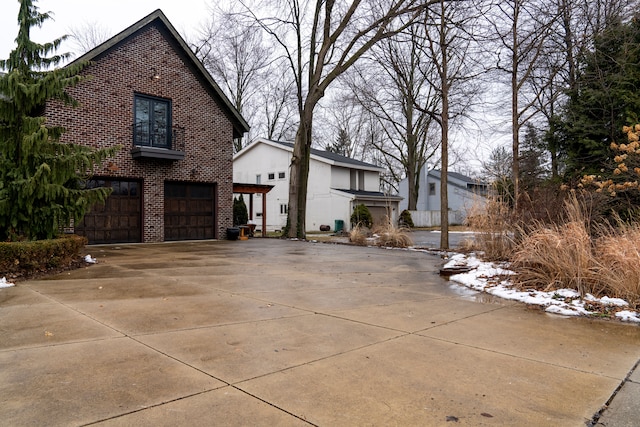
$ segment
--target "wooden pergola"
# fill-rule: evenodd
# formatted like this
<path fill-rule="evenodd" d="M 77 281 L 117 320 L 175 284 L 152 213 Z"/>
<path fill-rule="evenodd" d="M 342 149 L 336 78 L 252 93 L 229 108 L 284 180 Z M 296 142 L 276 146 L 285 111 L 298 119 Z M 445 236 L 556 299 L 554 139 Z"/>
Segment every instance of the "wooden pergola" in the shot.
<path fill-rule="evenodd" d="M 266 211 L 267 213 L 266 194 L 274 187 L 273 185 L 257 184 L 233 183 L 233 194 L 249 194 L 249 219 L 254 220 L 253 205 L 253 194 L 262 194 L 262 224 L 261 229 L 262 237 L 266 237 Z"/>

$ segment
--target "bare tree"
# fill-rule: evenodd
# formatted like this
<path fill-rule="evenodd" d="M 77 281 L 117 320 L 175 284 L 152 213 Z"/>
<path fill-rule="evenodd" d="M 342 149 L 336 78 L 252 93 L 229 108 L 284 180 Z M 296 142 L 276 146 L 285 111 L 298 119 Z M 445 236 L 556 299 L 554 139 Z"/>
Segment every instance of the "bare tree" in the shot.
<path fill-rule="evenodd" d="M 79 56 L 91 50 L 104 42 L 112 36 L 111 30 L 110 30 L 101 23 L 95 21 L 91 22 L 87 22 L 68 28 L 68 37 L 72 42 L 74 46 L 74 50 Z"/>
<path fill-rule="evenodd" d="M 441 0 L 430 6 L 424 15 L 425 43 L 420 49 L 422 54 L 427 58 L 433 69 L 423 70 L 423 75 L 427 76 L 439 102 L 435 107 L 420 105 L 419 110 L 431 114 L 433 120 L 440 125 L 440 151 L 441 175 L 440 179 L 441 231 L 440 248 L 448 250 L 448 175 L 450 147 L 449 139 L 452 125 L 455 120 L 468 114 L 475 101 L 478 88 L 477 81 L 478 76 L 487 71 L 487 67 L 482 64 L 477 45 L 476 23 L 484 2 L 471 0 L 452 2 Z"/>
<path fill-rule="evenodd" d="M 337 2 L 333 0 L 281 0 L 271 3 L 263 16 L 258 9 L 249 7 L 246 0 L 244 4 L 248 14 L 266 30 L 276 41 L 288 62 L 292 76 L 296 83 L 299 120 L 290 169 L 289 207 L 286 236 L 305 238 L 306 202 L 314 110 L 334 81 L 346 71 L 378 42 L 400 32 L 413 23 L 424 7 L 434 0 L 352 0 L 348 2 Z M 401 17 L 405 17 L 402 24 L 397 19 Z"/>
<path fill-rule="evenodd" d="M 272 64 L 270 77 L 263 80 L 259 90 L 258 103 L 262 113 L 257 115 L 256 132 L 257 135 L 266 135 L 267 138 L 273 140 L 294 140 L 298 121 L 295 94 L 295 86 L 294 81 L 288 78 L 288 74 L 280 70 L 287 65 L 281 61 Z"/>
<path fill-rule="evenodd" d="M 408 179 L 408 209 L 415 211 L 419 193 L 420 174 L 427 161 L 437 155 L 440 142 L 433 131 L 435 111 L 440 103 L 439 94 L 430 83 L 436 76 L 432 61 L 423 54 L 427 41 L 423 25 L 415 25 L 408 28 L 402 33 L 381 42 L 372 51 L 371 59 L 363 62 L 352 71 L 349 82 L 354 97 L 365 110 L 379 122 L 384 138 L 370 142 L 381 155 L 396 185 L 404 176 Z M 399 169 L 394 165 L 401 165 Z"/>
<path fill-rule="evenodd" d="M 503 146 L 499 146 L 492 150 L 487 160 L 482 162 L 482 167 L 481 178 L 492 185 L 498 196 L 503 197 L 511 192 L 511 177 L 513 160 L 511 150 Z"/>
<path fill-rule="evenodd" d="M 556 9 L 551 8 L 541 0 L 510 0 L 497 2 L 493 9 L 494 13 L 492 21 L 499 44 L 497 69 L 508 75 L 511 98 L 511 123 L 513 168 L 512 177 L 514 208 L 518 209 L 519 185 L 519 160 L 520 132 L 525 123 L 538 113 L 539 109 L 535 108 L 540 100 L 540 96 L 552 80 L 541 86 L 532 84 L 534 75 L 540 64 L 540 60 L 548 51 L 548 41 L 553 32 L 555 24 L 559 16 Z"/>
<path fill-rule="evenodd" d="M 212 8 L 212 15 L 209 21 L 200 29 L 200 33 L 191 44 L 191 48 L 214 78 L 221 86 L 237 110 L 248 120 L 252 121 L 261 111 L 257 100 L 265 95 L 261 90 L 264 82 L 268 80 L 267 75 L 272 72 L 270 66 L 273 61 L 273 49 L 263 41 L 263 30 L 258 26 L 238 19 L 235 14 Z M 244 145 L 243 138 L 239 138 L 234 141 L 234 152 L 242 149 Z"/>
<path fill-rule="evenodd" d="M 364 161 L 368 161 L 367 151 L 364 147 L 370 135 L 370 127 L 369 120 L 373 119 L 369 113 L 357 102 L 351 89 L 347 83 L 338 94 L 330 102 L 325 108 L 326 114 L 326 120 L 330 125 L 331 131 L 327 139 L 331 141 L 336 141 L 343 135 L 345 142 L 342 146 L 342 154 L 348 157 L 358 159 Z"/>

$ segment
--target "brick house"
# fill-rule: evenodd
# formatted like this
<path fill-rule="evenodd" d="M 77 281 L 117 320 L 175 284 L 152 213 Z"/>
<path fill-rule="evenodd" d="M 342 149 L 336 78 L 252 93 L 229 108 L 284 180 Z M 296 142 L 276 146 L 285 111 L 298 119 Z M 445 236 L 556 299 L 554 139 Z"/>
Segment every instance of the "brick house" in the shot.
<path fill-rule="evenodd" d="M 44 112 L 49 124 L 66 127 L 62 141 L 98 147 L 120 145 L 122 149 L 95 172 L 88 186 L 110 186 L 114 189 L 106 204 L 94 206 L 81 223 L 75 225 L 75 233 L 87 236 L 90 243 L 151 242 L 174 240 L 225 238 L 227 227 L 232 227 L 233 176 L 233 139 L 242 136 L 250 128 L 162 12 L 157 10 L 76 60 L 92 62 L 81 74 L 91 77 L 67 92 L 81 104 L 75 108 L 56 102 L 48 102 Z"/>

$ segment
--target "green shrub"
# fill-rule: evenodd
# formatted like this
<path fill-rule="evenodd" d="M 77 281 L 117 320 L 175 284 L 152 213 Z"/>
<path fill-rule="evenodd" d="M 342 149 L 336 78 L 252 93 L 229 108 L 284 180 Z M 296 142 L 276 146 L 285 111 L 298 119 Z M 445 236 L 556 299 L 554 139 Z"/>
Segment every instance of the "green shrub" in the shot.
<path fill-rule="evenodd" d="M 371 228 L 373 221 L 372 216 L 368 208 L 364 204 L 360 204 L 355 207 L 350 219 L 352 227 L 359 225 L 359 224 L 366 227 Z"/>
<path fill-rule="evenodd" d="M 414 225 L 410 211 L 406 210 L 403 210 L 400 215 L 400 226 L 412 228 L 414 228 Z"/>
<path fill-rule="evenodd" d="M 0 242 L 0 277 L 8 275 L 23 275 L 71 264 L 73 261 L 78 259 L 81 250 L 87 243 L 87 239 L 84 237 L 73 235 L 54 239 L 44 240 L 13 242 Z"/>
<path fill-rule="evenodd" d="M 234 226 L 237 226 L 247 224 L 248 220 L 248 213 L 246 205 L 243 198 L 242 193 L 237 200 L 234 196 L 233 205 L 233 222 Z"/>

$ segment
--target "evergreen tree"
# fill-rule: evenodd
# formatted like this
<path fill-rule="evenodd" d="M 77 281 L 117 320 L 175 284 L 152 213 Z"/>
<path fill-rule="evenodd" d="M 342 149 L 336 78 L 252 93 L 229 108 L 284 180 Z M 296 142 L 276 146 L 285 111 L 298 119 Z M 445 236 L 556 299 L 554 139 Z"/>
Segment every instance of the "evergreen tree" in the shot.
<path fill-rule="evenodd" d="M 248 221 L 248 211 L 242 195 L 241 193 L 238 199 L 234 197 L 233 204 L 233 222 L 234 226 L 245 225 Z"/>
<path fill-rule="evenodd" d="M 367 206 L 363 204 L 360 204 L 355 207 L 350 219 L 352 227 L 360 225 L 369 228 L 371 228 L 373 224 L 373 219 L 370 211 Z"/>
<path fill-rule="evenodd" d="M 55 55 L 65 36 L 44 44 L 34 43 L 30 38 L 30 28 L 41 26 L 51 16 L 47 13 L 40 13 L 32 0 L 20 0 L 18 19 L 19 29 L 15 47 L 7 60 L 0 60 L 0 68 L 6 72 L 0 74 L 0 240 L 33 239 L 53 238 L 72 219 L 80 221 L 89 208 L 96 202 L 104 202 L 110 193 L 110 188 L 83 189 L 83 183 L 95 166 L 118 149 L 96 150 L 83 146 L 58 142 L 65 129 L 48 125 L 45 118 L 41 116 L 47 101 L 56 100 L 73 105 L 77 104 L 64 90 L 79 83 L 83 79 L 78 74 L 86 64 L 71 64 L 62 68 L 48 69 L 59 65 L 69 54 Z"/>
<path fill-rule="evenodd" d="M 335 142 L 333 144 L 329 144 L 325 147 L 325 151 L 335 153 L 347 157 L 351 157 L 351 140 L 348 133 L 345 128 L 340 128 L 338 135 Z"/>
<path fill-rule="evenodd" d="M 564 124 L 564 134 L 560 139 L 567 156 L 568 172 L 580 175 L 585 172 L 597 172 L 613 157 L 609 147 L 612 142 L 623 140 L 622 128 L 640 112 L 640 67 L 640 14 L 630 21 L 622 22 L 619 18 L 610 22 L 603 31 L 594 38 L 593 50 L 584 55 L 583 63 L 574 90 L 570 92 Z"/>
<path fill-rule="evenodd" d="M 539 186 L 548 175 L 548 171 L 545 167 L 546 163 L 545 143 L 542 139 L 540 134 L 530 122 L 525 125 L 526 129 L 520 152 L 519 161 L 520 165 L 519 170 L 520 174 L 521 188 L 524 191 L 529 191 Z"/>

